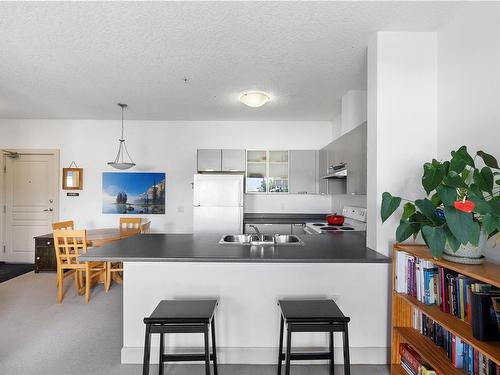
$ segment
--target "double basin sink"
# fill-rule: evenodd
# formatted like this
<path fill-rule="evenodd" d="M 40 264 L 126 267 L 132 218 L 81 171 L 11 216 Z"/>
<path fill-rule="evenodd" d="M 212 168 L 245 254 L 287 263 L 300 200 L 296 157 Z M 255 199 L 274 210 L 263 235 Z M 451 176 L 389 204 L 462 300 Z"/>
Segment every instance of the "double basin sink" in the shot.
<path fill-rule="evenodd" d="M 241 234 L 237 235 L 224 235 L 219 242 L 221 244 L 243 245 L 254 246 L 277 246 L 282 245 L 291 246 L 289 245 L 298 246 L 303 246 L 304 242 L 296 235 L 282 235 L 278 234 L 274 235 L 264 234 Z"/>

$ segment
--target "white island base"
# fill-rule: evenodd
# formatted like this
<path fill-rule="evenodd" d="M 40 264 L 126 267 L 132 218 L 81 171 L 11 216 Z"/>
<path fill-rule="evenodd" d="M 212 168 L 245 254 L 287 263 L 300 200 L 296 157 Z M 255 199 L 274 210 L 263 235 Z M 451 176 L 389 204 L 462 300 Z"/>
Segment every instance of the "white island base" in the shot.
<path fill-rule="evenodd" d="M 278 299 L 333 298 L 347 317 L 352 318 L 349 327 L 351 364 L 388 364 L 390 264 L 384 263 L 261 263 L 187 262 L 124 262 L 123 314 L 123 346 L 121 354 L 122 364 L 140 364 L 143 360 L 144 335 L 145 329 L 143 318 L 149 316 L 162 299 L 198 299 L 219 298 L 219 304 L 216 314 L 216 339 L 218 350 L 218 361 L 222 364 L 276 364 L 278 355 L 279 317 Z M 203 338 L 202 334 L 167 334 L 165 342 L 168 352 L 202 352 Z M 292 350 L 306 350 L 321 347 L 327 350 L 327 333 L 294 333 L 292 337 Z M 342 363 L 341 334 L 335 333 L 335 363 Z M 158 363 L 158 335 L 152 335 L 151 363 Z"/>

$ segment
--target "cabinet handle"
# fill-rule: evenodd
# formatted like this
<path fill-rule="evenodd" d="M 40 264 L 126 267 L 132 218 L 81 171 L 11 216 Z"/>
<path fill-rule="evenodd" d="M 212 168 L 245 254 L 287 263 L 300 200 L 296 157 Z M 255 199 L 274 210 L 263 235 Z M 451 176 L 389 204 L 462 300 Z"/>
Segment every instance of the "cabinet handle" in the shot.
<path fill-rule="evenodd" d="M 40 257 L 36 257 L 36 260 L 40 260 Z"/>
<path fill-rule="evenodd" d="M 51 241 L 50 243 L 48 240 L 47 245 L 51 245 Z"/>

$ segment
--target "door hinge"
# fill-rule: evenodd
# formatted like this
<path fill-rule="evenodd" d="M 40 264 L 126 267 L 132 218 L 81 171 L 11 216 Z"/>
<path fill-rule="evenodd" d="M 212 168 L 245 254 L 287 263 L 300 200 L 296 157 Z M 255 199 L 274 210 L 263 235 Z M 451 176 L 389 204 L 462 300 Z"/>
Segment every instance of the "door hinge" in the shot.
<path fill-rule="evenodd" d="M 6 253 L 6 247 L 7 246 L 3 245 L 3 253 Z"/>

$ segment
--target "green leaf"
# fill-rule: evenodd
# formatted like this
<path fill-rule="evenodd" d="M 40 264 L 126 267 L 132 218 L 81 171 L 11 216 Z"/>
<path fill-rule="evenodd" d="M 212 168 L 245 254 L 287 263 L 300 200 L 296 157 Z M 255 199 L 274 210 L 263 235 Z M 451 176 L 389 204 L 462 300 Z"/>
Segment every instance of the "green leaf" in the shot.
<path fill-rule="evenodd" d="M 468 192 L 469 190 L 469 197 L 472 198 L 482 200 L 484 200 L 484 195 L 480 188 L 475 184 L 471 184 L 469 187 Z"/>
<path fill-rule="evenodd" d="M 424 167 L 424 173 L 422 179 L 422 184 L 425 190 L 428 194 L 436 188 L 442 181 L 445 176 L 445 169 L 443 165 L 437 161 L 438 160 L 433 159 L 432 163 L 425 163 L 423 169 Z"/>
<path fill-rule="evenodd" d="M 433 206 L 437 208 L 438 207 L 442 204 L 442 202 L 438 194 L 436 193 L 434 193 L 431 198 L 431 203 L 432 201 Z"/>
<path fill-rule="evenodd" d="M 448 186 L 450 187 L 457 188 L 463 188 L 467 189 L 468 188 L 467 184 L 463 181 L 462 177 L 456 172 L 454 171 L 450 171 L 447 176 L 443 179 L 443 183 Z"/>
<path fill-rule="evenodd" d="M 450 168 L 449 166 L 450 171 L 454 171 L 454 172 L 458 173 L 462 172 L 466 165 L 468 165 L 474 168 L 474 163 L 473 158 L 469 155 L 467 151 L 466 146 L 462 146 L 457 150 L 451 152 L 452 158 L 450 162 Z"/>
<path fill-rule="evenodd" d="M 399 197 L 393 197 L 390 193 L 386 192 L 385 191 L 382 195 L 381 214 L 382 222 L 385 222 L 396 210 L 399 206 L 401 202 L 401 198 Z"/>
<path fill-rule="evenodd" d="M 468 243 L 473 229 L 473 223 L 472 214 L 463 212 L 458 210 L 453 207 L 445 207 L 444 209 L 446 221 L 449 228 L 453 235 L 464 245 Z"/>
<path fill-rule="evenodd" d="M 456 188 L 448 187 L 450 186 L 441 185 L 436 188 L 436 190 L 438 195 L 445 206 L 452 206 L 453 204 L 457 199 L 457 193 Z"/>
<path fill-rule="evenodd" d="M 436 215 L 436 210 L 434 206 L 430 200 L 426 198 L 425 199 L 417 200 L 416 199 L 415 204 L 422 214 L 433 222 L 438 223 L 439 221 Z"/>
<path fill-rule="evenodd" d="M 471 198 L 473 199 L 471 199 L 475 206 L 473 210 L 476 213 L 482 215 L 489 213 L 491 213 L 494 211 L 493 208 L 488 201 L 481 199 Z"/>
<path fill-rule="evenodd" d="M 469 242 L 474 246 L 478 246 L 479 244 L 480 232 L 481 230 L 480 225 L 479 223 L 474 221 L 472 227 L 472 228 L 470 236 L 470 240 Z"/>
<path fill-rule="evenodd" d="M 500 216 L 500 196 L 496 196 L 494 197 L 488 201 L 493 210 L 494 213 L 498 216 Z"/>
<path fill-rule="evenodd" d="M 441 227 L 432 227 L 427 225 L 422 227 L 422 233 L 423 237 L 431 252 L 434 257 L 440 257 L 444 251 L 446 240 L 446 235 L 444 229 Z"/>
<path fill-rule="evenodd" d="M 500 225 L 500 220 L 496 217 L 489 213 L 488 213 L 484 215 L 483 220 L 483 227 L 487 234 L 490 235 L 498 229 Z"/>
<path fill-rule="evenodd" d="M 455 252 L 459 249 L 461 244 L 459 240 L 452 234 L 448 226 L 446 225 L 445 224 L 444 228 L 446 236 L 447 242 L 451 249 Z"/>
<path fill-rule="evenodd" d="M 408 220 L 416 211 L 416 209 L 413 203 L 409 202 L 408 202 L 404 204 L 403 209 L 403 213 L 401 219 L 402 220 Z"/>
<path fill-rule="evenodd" d="M 399 242 L 403 242 L 415 233 L 415 231 L 418 231 L 418 226 L 417 226 L 406 221 L 401 221 L 396 231 L 396 240 Z"/>
<path fill-rule="evenodd" d="M 491 155 L 486 153 L 483 151 L 478 151 L 477 154 L 479 156 L 482 158 L 486 166 L 490 167 L 491 168 L 500 169 L 497 161 L 496 158 Z"/>
<path fill-rule="evenodd" d="M 491 169 L 487 167 L 483 167 L 480 172 L 477 168 L 474 171 L 474 181 L 477 186 L 483 191 L 487 192 L 491 194 L 492 193 L 493 185 L 493 175 Z"/>

